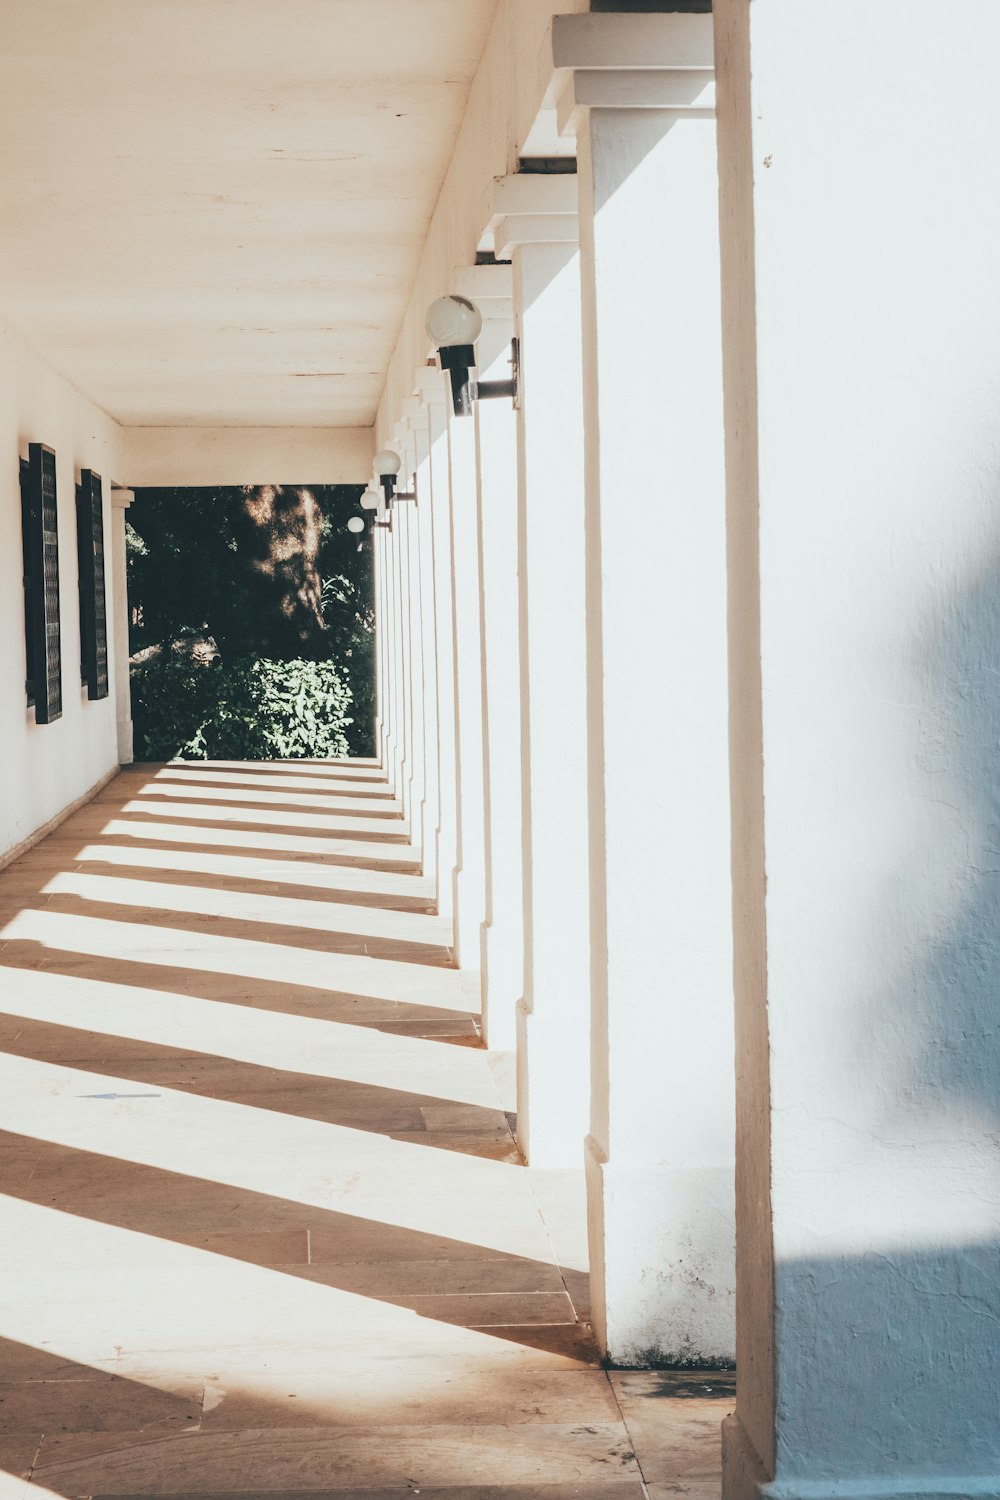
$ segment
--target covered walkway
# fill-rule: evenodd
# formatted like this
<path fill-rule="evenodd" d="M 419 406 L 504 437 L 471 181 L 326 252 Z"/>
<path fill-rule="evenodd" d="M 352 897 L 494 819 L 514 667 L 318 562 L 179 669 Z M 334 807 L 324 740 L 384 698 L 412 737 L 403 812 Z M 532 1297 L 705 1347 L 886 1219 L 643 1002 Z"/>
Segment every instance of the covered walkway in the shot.
<path fill-rule="evenodd" d="M 457 967 L 397 803 L 373 765 L 219 763 L 133 767 L 0 876 L 3 1079 L 0 1088 L 5 1275 L 19 1295 L 4 1331 L 0 1456 L 9 1496 L 41 1489 L 61 1496 L 307 1493 L 479 1496 L 508 1500 L 719 1494 L 718 1424 L 733 1404 L 728 1377 L 602 1370 L 588 1323 L 582 1172 L 528 1170 L 512 1135 L 507 1057 L 485 1050 L 478 1029 L 479 991 Z"/>

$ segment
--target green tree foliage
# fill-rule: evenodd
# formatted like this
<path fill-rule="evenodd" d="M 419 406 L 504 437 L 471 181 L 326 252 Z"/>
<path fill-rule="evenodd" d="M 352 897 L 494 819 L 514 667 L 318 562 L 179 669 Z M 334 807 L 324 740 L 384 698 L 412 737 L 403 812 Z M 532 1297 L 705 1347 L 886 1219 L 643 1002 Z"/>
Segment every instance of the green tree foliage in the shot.
<path fill-rule="evenodd" d="M 346 530 L 346 519 L 358 511 L 359 486 L 260 486 L 256 487 L 139 489 L 129 515 L 128 540 L 129 597 L 132 605 L 131 652 L 204 633 L 216 641 L 225 664 L 246 659 L 335 662 L 354 701 L 354 717 L 347 732 L 349 753 L 365 755 L 373 752 L 374 694 L 374 625 L 371 532 L 358 538 Z M 192 694 L 209 691 L 189 674 Z"/>
<path fill-rule="evenodd" d="M 340 757 L 349 754 L 351 692 L 336 662 L 299 659 L 276 661 L 260 658 L 237 658 L 212 668 L 168 653 L 133 674 L 132 689 L 134 723 L 140 758 L 149 760 L 190 759 L 271 759 Z"/>

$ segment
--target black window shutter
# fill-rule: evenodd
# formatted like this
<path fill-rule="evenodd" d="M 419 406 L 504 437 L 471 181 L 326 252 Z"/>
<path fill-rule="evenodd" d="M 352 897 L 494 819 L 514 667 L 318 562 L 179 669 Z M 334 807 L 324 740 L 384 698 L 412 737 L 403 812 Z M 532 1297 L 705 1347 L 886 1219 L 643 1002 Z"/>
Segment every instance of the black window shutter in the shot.
<path fill-rule="evenodd" d="M 24 627 L 26 666 L 25 690 L 29 707 L 34 705 L 34 650 L 32 605 L 33 591 L 31 504 L 28 461 L 23 459 L 19 462 L 20 476 L 24 611 Z"/>
<path fill-rule="evenodd" d="M 100 474 L 84 469 L 76 492 L 77 504 L 77 535 L 79 574 L 81 643 L 81 680 L 86 684 L 90 701 L 105 698 L 109 695 L 102 483 Z"/>
<path fill-rule="evenodd" d="M 28 523 L 26 620 L 30 621 L 28 655 L 36 722 L 46 724 L 59 718 L 62 714 L 58 538 L 55 452 L 44 444 L 30 444 L 28 464 L 24 479 L 26 491 L 24 509 Z"/>

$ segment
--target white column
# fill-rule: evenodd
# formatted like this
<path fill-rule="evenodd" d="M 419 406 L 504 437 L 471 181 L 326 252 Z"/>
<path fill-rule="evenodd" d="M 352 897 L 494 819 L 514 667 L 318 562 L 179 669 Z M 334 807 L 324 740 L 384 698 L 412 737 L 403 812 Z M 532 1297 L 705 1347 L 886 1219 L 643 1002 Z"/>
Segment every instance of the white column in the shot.
<path fill-rule="evenodd" d="M 711 17 L 698 14 L 588 14 L 555 20 L 556 63 L 573 68 L 562 103 L 564 117 L 578 116 L 585 430 L 593 991 L 592 1110 L 587 1169 L 595 1327 L 611 1358 L 620 1363 L 714 1363 L 731 1359 L 734 1351 L 733 1050 L 725 619 L 725 544 L 716 153 L 713 114 Z"/>
<path fill-rule="evenodd" d="M 373 528 L 372 533 L 376 641 L 376 754 L 382 766 L 387 766 L 388 704 L 387 604 L 385 586 L 385 551 L 380 530 Z"/>
<path fill-rule="evenodd" d="M 414 484 L 417 500 L 400 503 L 413 508 L 417 547 L 415 562 L 419 611 L 415 624 L 420 640 L 420 679 L 417 689 L 419 697 L 420 740 L 418 748 L 420 765 L 419 792 L 414 811 L 415 825 L 420 837 L 424 874 L 437 880 L 439 806 L 438 683 L 436 635 L 433 512 L 431 490 L 430 411 L 420 395 L 407 400 L 405 407 L 413 444 Z"/>
<path fill-rule="evenodd" d="M 421 759 L 423 746 L 422 715 L 422 677 L 421 642 L 419 630 L 419 575 L 417 569 L 416 517 L 412 512 L 412 502 L 401 502 L 392 506 L 399 556 L 401 599 L 400 619 L 402 663 L 403 752 L 400 764 L 401 790 L 404 813 L 415 837 L 420 833 L 414 819 L 414 807 L 420 796 Z M 396 426 L 393 445 L 403 461 L 396 487 L 410 490 L 414 465 L 414 443 L 408 420 L 404 417 Z"/>
<path fill-rule="evenodd" d="M 451 514 L 451 590 L 453 606 L 454 680 L 456 767 L 456 861 L 453 874 L 453 906 L 456 956 L 460 966 L 477 972 L 480 964 L 481 930 L 485 915 L 485 874 L 483 789 L 483 683 L 482 679 L 480 557 L 477 493 L 475 423 L 470 417 L 456 417 L 448 411 Z"/>
<path fill-rule="evenodd" d="M 482 652 L 484 688 L 484 793 L 486 880 L 486 916 L 482 936 L 483 1034 L 490 1048 L 513 1051 L 516 1044 L 516 1008 L 523 995 L 523 915 L 520 735 L 521 713 L 519 672 L 518 547 L 516 412 L 509 397 L 479 399 L 475 404 L 482 583 Z M 510 379 L 513 329 L 511 270 L 504 266 L 506 297 L 479 301 L 485 324 L 477 349 L 479 380 Z"/>
<path fill-rule="evenodd" d="M 405 778 L 408 743 L 408 698 L 407 683 L 408 661 L 408 582 L 406 574 L 407 540 L 405 520 L 401 523 L 399 516 L 394 514 L 392 520 L 392 530 L 386 533 L 390 542 L 394 615 L 395 677 L 395 719 L 396 729 L 393 750 L 394 784 L 401 800 L 404 816 L 409 817 L 407 801 L 408 789 Z"/>
<path fill-rule="evenodd" d="M 523 825 L 524 997 L 518 1009 L 518 1138 L 532 1167 L 580 1167 L 589 1118 L 590 988 L 587 784 L 586 640 L 581 322 L 576 179 L 575 175 L 513 177 L 499 180 L 494 205 L 499 214 L 493 232 L 497 256 L 512 259 L 516 329 L 520 345 L 521 383 L 518 435 L 519 600 L 522 722 L 521 753 Z"/>
<path fill-rule="evenodd" d="M 111 569 L 110 588 L 112 603 L 113 651 L 118 759 L 123 766 L 134 761 L 133 730 L 131 707 L 129 662 L 129 633 L 130 613 L 127 584 L 126 512 L 134 499 L 134 492 L 127 488 L 111 486 Z"/>
<path fill-rule="evenodd" d="M 1000 742 L 998 465 L 1000 357 L 1000 197 L 983 180 L 986 145 L 1000 139 L 1000 12 L 990 0 L 864 8 L 790 0 L 717 0 L 729 523 L 738 1103 L 739 1395 L 724 1441 L 727 1496 L 923 1497 L 1000 1495 L 1000 1176 L 997 1153 L 1000 1088 L 997 746 Z M 935 77 L 958 84 L 934 105 Z"/>
<path fill-rule="evenodd" d="M 453 911 L 453 871 L 457 861 L 457 825 L 455 668 L 451 499 L 448 430 L 444 376 L 437 370 L 424 371 L 419 388 L 428 414 L 428 491 L 423 503 L 431 523 L 434 586 L 433 609 L 434 650 L 436 661 L 435 737 L 437 748 L 437 814 L 434 832 L 437 846 L 436 867 L 437 874 L 436 903 L 440 914 L 450 916 Z"/>

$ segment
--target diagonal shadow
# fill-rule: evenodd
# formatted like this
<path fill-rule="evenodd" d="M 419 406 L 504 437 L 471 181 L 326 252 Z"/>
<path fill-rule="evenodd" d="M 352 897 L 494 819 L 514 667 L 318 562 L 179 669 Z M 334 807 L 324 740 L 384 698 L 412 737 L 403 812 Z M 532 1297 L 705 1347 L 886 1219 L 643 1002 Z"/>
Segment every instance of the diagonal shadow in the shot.
<path fill-rule="evenodd" d="M 42 945 L 33 940 L 11 939 L 0 951 L 3 967 L 74 976 L 84 967 L 87 977 L 105 985 L 122 986 L 166 994 L 174 994 L 311 1019 L 327 1020 L 392 1034 L 420 1036 L 467 1045 L 480 1045 L 471 1012 L 404 1001 L 382 1000 L 362 994 L 323 990 L 290 982 L 262 979 L 253 976 L 210 973 L 195 968 L 164 965 L 138 959 L 84 954 Z"/>
<path fill-rule="evenodd" d="M 324 816 L 340 818 L 369 818 L 374 820 L 404 822 L 404 814 L 397 809 L 345 807 L 326 808 L 323 799 L 333 797 L 333 793 L 298 794 L 282 789 L 271 794 L 272 800 L 265 800 L 259 796 L 255 799 L 250 788 L 232 788 L 247 795 L 221 796 L 215 788 L 215 800 L 209 792 L 201 795 L 180 784 L 155 782 L 144 784 L 134 795 L 135 799 L 147 799 L 168 807 L 174 802 L 190 805 L 194 802 L 208 813 L 214 808 L 279 813 L 287 811 L 293 813 L 322 812 Z"/>
<path fill-rule="evenodd" d="M 420 862 L 415 857 L 407 860 L 379 856 L 317 850 L 262 845 L 240 842 L 237 829 L 231 840 L 218 839 L 205 841 L 214 849 L 225 851 L 238 849 L 244 858 L 320 864 L 326 866 L 369 870 L 376 873 L 390 873 L 417 876 L 421 874 Z M 116 813 L 113 820 L 114 827 L 101 837 L 134 838 L 145 848 L 163 852 L 176 851 L 197 855 L 205 852 L 205 844 L 169 836 L 169 829 L 175 825 L 175 820 L 158 820 L 154 823 Z M 188 821 L 176 820 L 176 826 L 193 835 L 199 831 Z M 57 847 L 66 839 L 57 832 L 51 837 Z M 277 838 L 279 831 L 269 830 Z"/>
<path fill-rule="evenodd" d="M 258 776 L 251 780 L 244 781 L 233 775 L 227 778 L 219 777 L 212 779 L 187 778 L 176 780 L 167 777 L 161 772 L 143 783 L 151 787 L 167 786 L 174 792 L 193 787 L 205 790 L 230 789 L 246 793 L 248 797 L 279 791 L 297 793 L 296 785 L 273 784 Z M 371 791 L 357 788 L 312 786 L 303 778 L 302 794 L 322 800 L 340 798 L 381 802 L 398 802 L 396 795 L 389 790 L 379 790 L 376 783 Z M 380 815 L 373 811 L 372 816 Z"/>
<path fill-rule="evenodd" d="M 391 845 L 409 845 L 412 841 L 407 833 L 388 833 L 348 828 L 315 826 L 297 823 L 284 826 L 277 817 L 273 822 L 256 822 L 249 820 L 204 816 L 200 807 L 197 815 L 167 812 L 154 803 L 147 807 L 133 805 L 140 799 L 131 799 L 131 803 L 114 814 L 116 820 L 154 819 L 157 826 L 161 823 L 195 829 L 225 829 L 237 832 L 264 833 L 339 840 L 356 840 L 362 842 Z"/>
<path fill-rule="evenodd" d="M 597 1365 L 599 1357 L 588 1326 L 578 1318 L 573 1298 L 584 1295 L 586 1278 L 547 1262 L 444 1236 L 371 1219 L 18 1134 L 0 1130 L 0 1190 L 12 1198 L 277 1271 L 410 1310 L 429 1318 Z M 23 1165 L 26 1153 L 32 1165 L 28 1174 Z"/>
<path fill-rule="evenodd" d="M 436 904 L 424 896 L 387 893 L 303 884 L 291 884 L 284 881 L 179 868 L 175 866 L 144 866 L 112 863 L 106 860 L 87 860 L 85 873 L 151 884 L 177 884 L 244 895 L 262 897 L 274 896 L 294 900 L 382 909 L 403 913 L 433 916 L 437 915 Z"/>
<path fill-rule="evenodd" d="M 195 774 L 211 779 L 224 778 L 236 771 L 240 774 L 257 776 L 264 780 L 279 775 L 349 783 L 367 787 L 385 788 L 387 783 L 384 773 L 373 767 L 373 774 L 367 775 L 327 768 L 332 763 L 297 762 L 270 762 L 258 764 L 251 762 L 134 762 L 125 773 L 140 772 L 151 775 L 158 771 L 168 771 L 184 776 L 185 772 L 180 768 L 190 766 Z"/>
<path fill-rule="evenodd" d="M 43 911 L 123 923 L 139 923 L 152 930 L 206 934 L 241 942 L 260 942 L 312 952 L 366 957 L 452 971 L 458 969 L 448 947 L 416 941 L 267 922 L 260 919 L 243 919 L 206 914 L 200 915 L 153 906 L 128 905 L 79 895 L 56 892 L 45 897 Z M 25 903 L 24 909 L 31 909 L 31 901 Z"/>
<path fill-rule="evenodd" d="M 0 1040 L 7 1055 L 68 1066 L 113 1070 L 116 1077 L 281 1115 L 301 1118 L 490 1160 L 521 1162 L 504 1111 L 389 1087 L 251 1063 L 229 1057 L 0 1012 Z M 438 1127 L 429 1132 L 424 1110 L 431 1110 Z"/>
<path fill-rule="evenodd" d="M 0 1336 L 0 1369 L 4 1373 L 0 1404 L 0 1438 L 19 1432 L 50 1432 L 120 1430 L 153 1432 L 199 1425 L 202 1411 L 201 1393 L 179 1394 Z"/>

